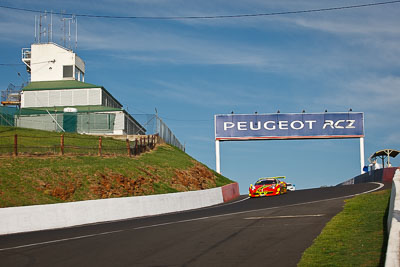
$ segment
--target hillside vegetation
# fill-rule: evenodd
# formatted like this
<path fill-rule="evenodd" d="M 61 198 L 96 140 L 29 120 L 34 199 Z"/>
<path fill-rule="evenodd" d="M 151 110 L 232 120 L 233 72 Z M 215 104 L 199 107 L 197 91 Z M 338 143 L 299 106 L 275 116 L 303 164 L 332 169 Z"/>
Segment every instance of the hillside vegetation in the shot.
<path fill-rule="evenodd" d="M 102 157 L 91 155 L 48 155 L 34 156 L 30 154 L 14 157 L 9 154 L 2 154 L 0 158 L 0 207 L 7 207 L 65 202 L 117 197 L 136 196 L 167 193 L 214 188 L 233 182 L 227 178 L 222 176 L 208 168 L 177 148 L 166 144 L 157 145 L 155 149 L 135 157 L 121 156 L 106 156 Z M 0 127 L 0 137 L 5 134 L 38 135 L 54 135 L 55 133 L 8 127 Z M 94 136 L 84 136 L 88 143 L 99 138 Z M 126 146 L 125 141 L 112 140 L 113 144 L 120 142 L 122 147 Z M 79 139 L 82 135 L 76 135 Z"/>

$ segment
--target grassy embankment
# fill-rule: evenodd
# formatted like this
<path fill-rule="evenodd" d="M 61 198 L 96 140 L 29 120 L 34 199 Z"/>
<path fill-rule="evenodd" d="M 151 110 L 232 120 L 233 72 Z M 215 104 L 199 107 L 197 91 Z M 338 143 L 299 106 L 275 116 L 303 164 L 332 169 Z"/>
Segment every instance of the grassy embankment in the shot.
<path fill-rule="evenodd" d="M 231 183 L 232 181 L 216 173 L 192 158 L 187 154 L 172 146 L 164 144 L 158 146 L 153 150 L 136 157 L 120 156 L 111 156 L 101 157 L 93 155 L 70 155 L 30 156 L 24 155 L 16 157 L 5 154 L 0 158 L 0 207 L 7 207 L 75 201 L 104 198 L 146 195 L 205 189 L 216 187 Z M 54 146 L 51 136 L 59 140 L 59 134 L 48 132 L 0 126 L 0 139 L 0 145 L 9 144 L 10 138 L 1 138 L 3 136 L 17 133 L 22 136 L 49 137 L 40 139 L 41 145 Z M 88 153 L 92 142 L 95 148 L 98 142 L 98 137 L 72 134 L 66 134 L 66 137 L 74 137 L 66 140 L 76 146 L 88 147 Z M 126 148 L 126 141 L 108 140 L 114 147 Z M 18 143 L 27 146 L 33 146 L 38 144 L 30 144 L 29 138 L 22 139 Z M 84 153 L 81 148 L 79 153 Z"/>
<path fill-rule="evenodd" d="M 351 199 L 347 200 L 343 211 L 334 217 L 326 226 L 318 237 L 314 241 L 313 245 L 305 251 L 298 266 L 341 266 L 384 266 L 385 256 L 387 244 L 387 231 L 386 227 L 388 206 L 390 197 L 390 190 L 386 190 L 358 196 Z"/>

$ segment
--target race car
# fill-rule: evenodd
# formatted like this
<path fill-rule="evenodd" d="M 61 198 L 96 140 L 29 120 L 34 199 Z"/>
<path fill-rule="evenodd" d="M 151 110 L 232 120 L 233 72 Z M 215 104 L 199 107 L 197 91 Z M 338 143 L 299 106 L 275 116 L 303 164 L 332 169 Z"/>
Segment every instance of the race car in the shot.
<path fill-rule="evenodd" d="M 282 194 L 287 193 L 287 184 L 279 179 L 285 179 L 285 177 L 283 176 L 279 176 L 277 177 L 270 177 L 262 178 L 258 179 L 254 185 L 253 187 L 252 183 L 249 188 L 249 196 L 253 198 L 254 197 L 269 196 Z"/>
<path fill-rule="evenodd" d="M 286 183 L 287 185 L 287 190 L 290 191 L 295 191 L 296 189 L 294 184 L 290 183 Z"/>

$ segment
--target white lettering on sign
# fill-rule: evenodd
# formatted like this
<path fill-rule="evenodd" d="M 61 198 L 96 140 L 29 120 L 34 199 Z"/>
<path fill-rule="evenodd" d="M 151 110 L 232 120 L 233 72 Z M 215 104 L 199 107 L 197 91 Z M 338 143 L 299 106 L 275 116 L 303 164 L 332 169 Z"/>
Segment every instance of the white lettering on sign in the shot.
<path fill-rule="evenodd" d="M 338 120 L 337 122 L 336 120 L 335 126 L 334 124 L 335 128 L 340 129 L 344 129 L 344 126 L 340 125 L 342 123 L 346 121 L 344 120 Z"/>
<path fill-rule="evenodd" d="M 313 123 L 317 122 L 315 120 L 311 120 L 309 121 L 307 120 L 304 122 L 309 124 L 309 128 L 310 130 L 313 129 Z"/>
<path fill-rule="evenodd" d="M 288 121 L 280 121 L 278 122 L 279 128 L 279 129 L 286 130 L 288 129 Z"/>
<path fill-rule="evenodd" d="M 348 122 L 348 125 L 345 127 L 348 129 L 353 129 L 357 127 L 354 126 L 355 120 L 348 120 L 345 122 Z"/>
<path fill-rule="evenodd" d="M 323 129 L 326 129 L 328 126 L 332 128 L 330 129 L 352 129 L 357 128 L 354 126 L 355 120 L 338 120 L 335 122 L 331 120 L 325 120 L 323 127 Z"/>
<path fill-rule="evenodd" d="M 303 128 L 304 128 L 304 123 L 301 121 L 294 121 L 292 122 L 291 122 L 290 126 L 292 129 L 299 130 Z M 296 127 L 295 125 L 297 124 L 300 125 Z"/>
<path fill-rule="evenodd" d="M 235 123 L 233 122 L 224 122 L 223 127 L 224 131 L 235 128 L 239 131 L 246 131 L 249 129 L 253 131 L 261 130 L 262 126 L 266 130 L 272 131 L 277 129 L 284 130 L 288 130 L 289 128 L 295 130 L 300 130 L 304 128 L 308 128 L 309 130 L 313 130 L 314 124 L 318 121 L 314 120 L 308 120 L 304 121 L 296 120 L 291 122 L 287 121 L 267 121 L 263 123 L 260 121 L 255 121 L 257 122 L 251 121 L 249 122 L 243 121 Z M 339 120 L 335 121 L 331 120 L 325 120 L 322 129 L 325 129 L 329 127 L 332 129 L 352 129 L 356 128 L 354 125 L 356 121 L 354 120 Z"/>
<path fill-rule="evenodd" d="M 323 130 L 324 129 L 328 126 L 329 126 L 333 129 L 334 129 L 334 125 L 333 127 L 334 122 L 331 120 L 325 120 L 325 122 L 323 126 Z"/>
<path fill-rule="evenodd" d="M 253 123 L 255 122 L 251 121 L 250 124 L 250 129 L 253 130 L 260 130 L 261 128 L 261 122 L 258 122 L 260 121 Z M 254 126 L 254 124 L 258 127 L 256 129 Z"/>
<path fill-rule="evenodd" d="M 236 125 L 234 123 L 230 122 L 224 122 L 224 131 L 225 131 L 230 128 L 232 128 Z"/>
<path fill-rule="evenodd" d="M 268 121 L 264 123 L 264 128 L 267 130 L 274 130 L 276 129 L 275 122 L 273 121 Z M 272 127 L 268 127 L 269 124 L 273 124 L 273 125 Z"/>
<path fill-rule="evenodd" d="M 238 122 L 237 125 L 239 127 L 237 127 L 239 131 L 243 131 L 247 130 L 247 124 L 246 126 L 247 122 Z"/>

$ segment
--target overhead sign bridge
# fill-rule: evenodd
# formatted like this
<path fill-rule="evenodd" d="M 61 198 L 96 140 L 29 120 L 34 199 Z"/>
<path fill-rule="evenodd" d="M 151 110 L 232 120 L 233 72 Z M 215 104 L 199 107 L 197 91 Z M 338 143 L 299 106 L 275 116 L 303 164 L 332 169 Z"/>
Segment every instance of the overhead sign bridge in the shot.
<path fill-rule="evenodd" d="M 229 114 L 215 115 L 215 130 L 216 152 L 216 171 L 220 174 L 220 152 L 219 141 L 266 140 L 310 139 L 360 138 L 360 153 L 361 173 L 364 166 L 364 114 L 356 112 L 326 113 L 296 113 L 256 114 Z"/>

